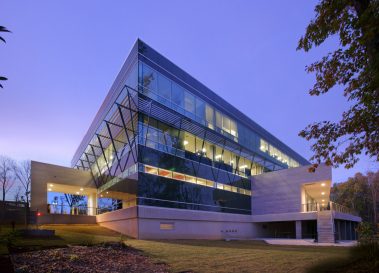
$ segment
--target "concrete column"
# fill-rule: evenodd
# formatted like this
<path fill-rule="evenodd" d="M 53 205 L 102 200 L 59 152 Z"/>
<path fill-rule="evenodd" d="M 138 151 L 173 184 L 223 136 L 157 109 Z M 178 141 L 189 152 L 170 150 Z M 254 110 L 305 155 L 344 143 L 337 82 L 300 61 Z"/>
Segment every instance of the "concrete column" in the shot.
<path fill-rule="evenodd" d="M 296 221 L 296 239 L 302 239 L 302 222 L 300 221 Z"/>
<path fill-rule="evenodd" d="M 97 205 L 97 195 L 96 193 L 92 193 L 87 196 L 87 200 L 88 214 L 91 215 L 95 216 L 96 215 Z"/>

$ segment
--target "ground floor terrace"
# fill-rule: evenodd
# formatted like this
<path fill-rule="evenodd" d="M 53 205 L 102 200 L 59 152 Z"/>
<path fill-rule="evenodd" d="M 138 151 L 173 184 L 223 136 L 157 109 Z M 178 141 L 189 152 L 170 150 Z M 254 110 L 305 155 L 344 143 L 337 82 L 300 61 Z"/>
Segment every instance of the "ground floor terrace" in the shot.
<path fill-rule="evenodd" d="M 299 202 L 298 212 L 285 212 L 279 205 L 284 203 L 292 207 L 294 202 L 288 199 L 286 203 L 282 202 L 275 208 L 271 204 L 279 201 L 270 196 L 272 202 L 267 205 L 271 210 L 263 214 L 257 214 L 254 208 L 262 206 L 261 201 L 257 200 L 252 204 L 253 212 L 234 213 L 233 209 L 200 204 L 162 200 L 148 198 L 150 205 L 146 205 L 146 197 L 141 197 L 115 189 L 120 183 L 113 186 L 99 190 L 94 184 L 90 173 L 54 165 L 32 162 L 32 199 L 31 206 L 32 210 L 38 211 L 37 224 L 98 224 L 131 237 L 139 239 L 207 239 L 220 240 L 271 238 L 298 239 L 311 239 L 321 243 L 333 243 L 337 241 L 356 240 L 357 236 L 355 229 L 360 219 L 345 208 L 328 200 L 322 194 L 322 203 L 300 204 L 306 191 L 308 198 L 312 195 L 312 187 L 321 187 L 323 191 L 327 182 L 319 181 L 305 186 L 299 182 L 296 188 L 296 195 L 286 191 L 284 196 L 291 196 Z M 293 182 L 293 176 L 289 176 L 285 173 L 289 178 Z M 286 190 L 294 188 L 282 186 Z M 282 176 L 279 181 L 285 181 Z M 271 213 L 277 210 L 281 213 Z M 175 206 L 170 205 L 175 202 Z"/>

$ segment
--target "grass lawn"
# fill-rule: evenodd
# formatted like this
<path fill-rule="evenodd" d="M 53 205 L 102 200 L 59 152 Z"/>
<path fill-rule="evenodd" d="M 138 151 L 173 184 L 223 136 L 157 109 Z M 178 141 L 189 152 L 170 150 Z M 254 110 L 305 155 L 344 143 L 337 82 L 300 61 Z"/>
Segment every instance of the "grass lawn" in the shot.
<path fill-rule="evenodd" d="M 15 239 L 15 245 L 24 246 L 30 246 L 37 249 L 41 247 L 63 246 L 69 244 L 91 244 L 103 242 L 124 240 L 126 244 L 141 250 L 156 261 L 168 263 L 174 272 L 188 271 L 203 272 L 305 272 L 312 266 L 328 259 L 343 260 L 348 257 L 349 249 L 340 247 L 278 246 L 268 245 L 261 241 L 229 241 L 179 240 L 157 241 L 136 240 L 127 238 L 118 233 L 101 227 L 96 225 L 45 225 L 40 228 L 52 229 L 56 230 L 56 239 L 25 239 L 19 238 Z"/>

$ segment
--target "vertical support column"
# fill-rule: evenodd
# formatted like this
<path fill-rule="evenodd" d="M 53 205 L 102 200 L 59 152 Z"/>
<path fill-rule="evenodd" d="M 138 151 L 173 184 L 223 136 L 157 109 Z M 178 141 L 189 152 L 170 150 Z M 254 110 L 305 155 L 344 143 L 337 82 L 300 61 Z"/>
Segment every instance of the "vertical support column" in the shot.
<path fill-rule="evenodd" d="M 96 216 L 97 206 L 97 195 L 96 193 L 92 193 L 88 195 L 87 199 L 88 215 Z"/>
<path fill-rule="evenodd" d="M 302 222 L 300 221 L 296 221 L 296 239 L 302 239 Z"/>

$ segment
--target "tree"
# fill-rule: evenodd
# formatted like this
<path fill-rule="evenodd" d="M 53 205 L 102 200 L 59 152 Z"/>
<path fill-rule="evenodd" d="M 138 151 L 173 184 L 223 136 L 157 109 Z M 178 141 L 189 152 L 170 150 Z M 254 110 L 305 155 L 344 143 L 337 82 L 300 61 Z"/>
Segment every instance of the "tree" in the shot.
<path fill-rule="evenodd" d="M 10 32 L 6 27 L 2 26 L 0 26 L 0 32 Z M 0 81 L 6 81 L 7 79 L 6 77 L 0 76 Z M 6 43 L 6 40 L 1 36 L 0 35 L 0 40 L 5 43 Z M 0 82 L 0 88 L 3 88 L 3 86 Z"/>
<path fill-rule="evenodd" d="M 18 186 L 14 195 L 14 201 L 17 202 L 21 201 L 22 200 L 21 196 L 22 198 L 21 191 L 21 186 Z"/>
<path fill-rule="evenodd" d="M 24 190 L 27 206 L 29 206 L 30 196 L 31 176 L 31 162 L 28 160 L 20 162 L 18 164 L 14 164 L 13 169 L 14 174 L 17 179 L 20 183 L 24 189 Z"/>
<path fill-rule="evenodd" d="M 0 184 L 2 192 L 2 200 L 5 201 L 6 195 L 9 191 L 14 185 L 14 181 L 13 170 L 14 162 L 10 158 L 2 156 L 0 156 Z"/>
<path fill-rule="evenodd" d="M 313 96 L 328 93 L 334 86 L 342 86 L 344 90 L 344 95 L 351 104 L 350 108 L 343 112 L 340 122 L 323 121 L 310 124 L 298 134 L 313 143 L 311 149 L 315 154 L 310 158 L 318 163 L 323 162 L 336 167 L 340 165 L 350 168 L 359 160 L 358 156 L 363 153 L 379 161 L 379 53 L 379 0 L 321 0 L 315 8 L 316 16 L 307 27 L 305 35 L 299 41 L 297 49 L 307 52 L 314 47 L 321 45 L 329 37 L 338 36 L 340 43 L 339 48 L 325 56 L 320 60 L 306 67 L 307 73 L 316 73 L 316 82 L 309 92 Z"/>
<path fill-rule="evenodd" d="M 379 171 L 375 173 L 369 172 L 365 175 L 358 173 L 356 174 L 345 182 L 334 184 L 331 190 L 331 199 L 337 203 L 353 209 L 360 215 L 365 222 L 369 222 L 373 224 L 377 223 L 376 215 L 376 204 L 378 195 L 379 185 Z M 375 194 L 373 194 L 373 190 L 377 190 Z"/>
<path fill-rule="evenodd" d="M 379 219 L 377 219 L 378 212 L 377 211 L 377 204 L 379 204 L 379 171 L 375 173 L 371 172 L 370 171 L 367 175 L 368 179 L 368 185 L 370 189 L 371 197 L 373 201 L 372 203 L 373 217 L 373 222 L 377 224 Z"/>

